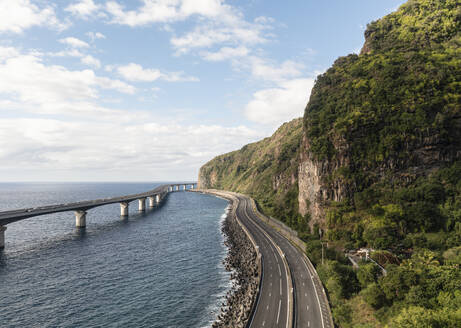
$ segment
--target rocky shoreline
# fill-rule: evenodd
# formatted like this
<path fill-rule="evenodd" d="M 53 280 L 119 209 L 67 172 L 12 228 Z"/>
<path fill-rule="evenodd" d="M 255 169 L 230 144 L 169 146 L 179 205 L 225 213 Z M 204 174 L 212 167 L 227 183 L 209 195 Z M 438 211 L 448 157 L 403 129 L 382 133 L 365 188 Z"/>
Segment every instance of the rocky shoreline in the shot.
<path fill-rule="evenodd" d="M 221 310 L 219 316 L 212 325 L 213 328 L 222 328 L 226 327 L 241 328 L 245 327 L 251 312 L 253 303 L 258 289 L 259 281 L 257 262 L 257 254 L 250 240 L 237 221 L 235 215 L 235 210 L 231 210 L 228 214 L 223 224 L 222 231 L 226 237 L 225 244 L 230 249 L 224 263 L 226 270 L 232 272 L 231 277 L 234 283 L 226 296 L 226 300 L 221 305 Z M 235 205 L 231 202 L 231 206 Z"/>

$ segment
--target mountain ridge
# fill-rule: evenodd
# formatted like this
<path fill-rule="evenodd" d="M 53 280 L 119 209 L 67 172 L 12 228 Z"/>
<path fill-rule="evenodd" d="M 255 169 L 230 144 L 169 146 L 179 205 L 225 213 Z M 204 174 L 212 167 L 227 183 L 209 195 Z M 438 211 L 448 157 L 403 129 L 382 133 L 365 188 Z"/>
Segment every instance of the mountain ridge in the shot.
<path fill-rule="evenodd" d="M 272 136 L 233 152 L 216 157 L 201 168 L 199 175 L 200 187 L 224 189 L 246 193 L 254 198 L 263 212 L 284 222 L 296 231 L 308 245 L 307 253 L 315 264 L 329 295 L 335 321 L 340 327 L 454 327 L 461 319 L 461 272 L 461 104 L 461 8 L 459 0 L 409 0 L 396 11 L 368 25 L 361 53 L 338 58 L 328 70 L 317 78 L 303 117 L 284 124 Z M 387 276 L 380 276 L 372 264 L 362 264 L 358 270 L 353 270 L 344 256 L 344 251 L 367 246 L 373 259 L 386 268 Z M 320 262 L 324 242 L 328 245 L 325 251 L 326 263 Z M 364 313 L 356 318 L 350 313 Z"/>

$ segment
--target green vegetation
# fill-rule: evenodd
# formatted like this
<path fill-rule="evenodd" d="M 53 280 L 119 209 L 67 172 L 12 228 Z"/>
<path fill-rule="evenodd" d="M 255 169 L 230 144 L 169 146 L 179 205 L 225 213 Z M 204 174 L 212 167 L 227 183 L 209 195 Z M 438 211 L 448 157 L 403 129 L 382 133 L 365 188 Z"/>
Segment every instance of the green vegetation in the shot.
<path fill-rule="evenodd" d="M 204 165 L 200 171 L 200 183 L 207 187 L 221 189 L 230 190 L 247 194 L 254 198 L 263 212 L 268 215 L 274 216 L 293 228 L 303 232 L 308 231 L 308 216 L 304 217 L 298 214 L 298 204 L 297 200 L 298 190 L 298 162 L 300 143 L 302 135 L 302 119 L 296 119 L 288 123 L 283 124 L 272 136 L 261 141 L 246 145 L 242 149 L 219 156 Z"/>
<path fill-rule="evenodd" d="M 233 190 L 248 194 L 255 198 L 262 211 L 283 221 L 296 230 L 307 245 L 307 253 L 316 267 L 327 291 L 336 325 L 343 328 L 426 327 L 458 327 L 461 320 L 461 154 L 461 10 L 459 0 L 410 0 L 397 11 L 369 25 L 365 34 L 366 40 L 362 54 L 339 58 L 329 70 L 318 77 L 303 119 L 285 124 L 271 137 L 215 159 L 202 167 L 200 176 L 205 186 Z M 316 204 L 325 210 L 324 226 L 326 233 L 319 239 L 319 225 L 309 226 L 309 216 L 298 215 L 298 167 L 301 156 L 335 169 L 320 182 L 329 195 L 341 188 L 340 202 L 329 200 Z M 376 250 L 370 256 L 387 270 L 386 276 L 372 263 L 361 263 L 359 269 L 353 269 L 344 254 L 344 250 L 368 246 Z M 322 264 L 322 242 L 324 246 L 324 260 Z M 304 135 L 309 145 L 301 141 Z"/>
<path fill-rule="evenodd" d="M 459 268 L 461 256 L 461 163 L 459 156 L 461 145 L 461 46 L 461 7 L 458 0 L 414 0 L 406 3 L 398 11 L 370 24 L 366 32 L 366 41 L 362 55 L 351 55 L 338 59 L 330 69 L 318 78 L 305 112 L 304 127 L 311 146 L 309 151 L 314 160 L 347 163 L 347 166 L 339 166 L 325 181 L 326 185 L 340 179 L 347 193 L 341 202 L 330 202 L 326 207 L 326 239 L 334 249 L 348 249 L 368 246 L 378 250 L 371 257 L 387 268 L 387 276 L 382 276 L 372 264 L 363 265 L 346 279 L 337 277 L 347 271 L 337 262 L 338 256 L 329 251 L 325 253 L 330 260 L 318 268 L 329 294 L 335 321 L 342 327 L 456 327 L 461 321 L 460 299 L 461 293 L 461 276 Z M 365 312 L 362 316 L 350 315 L 354 313 Z"/>
<path fill-rule="evenodd" d="M 345 145 L 351 166 L 342 169 L 347 171 L 345 178 L 350 184 L 357 184 L 358 189 L 363 189 L 377 178 L 375 168 L 388 164 L 399 166 L 417 165 L 418 155 L 410 152 L 429 137 L 449 153 L 453 145 L 460 143 L 460 111 L 461 39 L 461 11 L 458 0 L 419 0 L 408 2 L 397 11 L 376 22 L 369 24 L 366 34 L 368 53 L 339 58 L 325 74 L 319 76 L 306 109 L 304 121 L 306 132 L 312 146 L 310 150 L 317 159 L 335 159 L 345 155 L 338 150 L 340 145 Z M 360 174 L 364 169 L 368 172 Z"/>

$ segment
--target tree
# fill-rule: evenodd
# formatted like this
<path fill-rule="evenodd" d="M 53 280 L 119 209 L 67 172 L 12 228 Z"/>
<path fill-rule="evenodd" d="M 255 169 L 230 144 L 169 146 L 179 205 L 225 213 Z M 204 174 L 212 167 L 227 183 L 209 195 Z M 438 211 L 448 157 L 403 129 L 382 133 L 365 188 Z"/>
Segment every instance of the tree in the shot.
<path fill-rule="evenodd" d="M 422 307 L 413 306 L 402 310 L 401 313 L 390 322 L 388 328 L 414 328 L 416 327 L 421 328 L 432 328 L 441 327 L 437 321 L 437 319 L 434 315 L 433 311 L 428 310 Z"/>
<path fill-rule="evenodd" d="M 395 265 L 389 265 L 387 268 L 387 275 L 380 279 L 379 284 L 386 297 L 387 300 L 392 303 L 396 300 L 403 300 L 405 297 L 411 286 L 418 284 L 418 277 L 416 273 L 412 270 L 408 268 L 404 267 L 400 267 Z"/>
<path fill-rule="evenodd" d="M 362 288 L 368 287 L 367 286 L 371 283 L 372 283 L 376 282 L 378 277 L 380 273 L 380 270 L 378 266 L 373 263 L 368 263 L 366 264 L 362 264 L 360 265 L 358 270 L 357 271 L 357 278 Z"/>
<path fill-rule="evenodd" d="M 386 299 L 386 298 L 383 292 L 380 288 L 378 284 L 374 283 L 370 283 L 366 288 L 361 291 L 361 295 L 362 295 L 366 303 L 367 303 L 375 309 L 378 309 L 385 305 Z"/>

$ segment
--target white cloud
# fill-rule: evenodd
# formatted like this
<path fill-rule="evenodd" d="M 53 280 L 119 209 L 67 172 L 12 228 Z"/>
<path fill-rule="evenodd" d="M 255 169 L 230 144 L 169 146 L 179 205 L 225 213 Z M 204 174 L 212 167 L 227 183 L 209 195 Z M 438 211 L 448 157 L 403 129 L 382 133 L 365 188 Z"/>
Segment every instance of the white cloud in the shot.
<path fill-rule="evenodd" d="M 105 39 L 106 37 L 105 35 L 99 32 L 87 32 L 86 34 L 90 39 L 92 42 L 96 40 L 97 39 Z"/>
<path fill-rule="evenodd" d="M 130 64 L 122 66 L 117 67 L 117 72 L 127 80 L 129 81 L 142 82 L 151 82 L 160 79 L 170 82 L 194 82 L 198 81 L 198 78 L 187 76 L 182 72 L 169 72 L 165 73 L 157 69 L 145 69 L 140 64 L 131 63 Z"/>
<path fill-rule="evenodd" d="M 122 81 L 118 80 L 111 79 L 106 77 L 96 77 L 95 81 L 98 86 L 105 89 L 113 89 L 126 94 L 134 94 L 136 89 L 132 86 Z"/>
<path fill-rule="evenodd" d="M 9 58 L 14 57 L 19 55 L 19 51 L 17 50 L 13 47 L 1 47 L 0 45 L 0 62 L 1 62 Z"/>
<path fill-rule="evenodd" d="M 69 49 L 57 52 L 51 52 L 46 54 L 50 56 L 53 57 L 81 57 L 85 56 L 83 53 L 78 50 L 74 48 L 70 49 Z"/>
<path fill-rule="evenodd" d="M 30 2 L 30 0 L 2 0 L 0 3 L 0 32 L 7 32 L 20 33 L 24 30 L 33 26 L 47 26 L 54 27 L 60 30 L 66 28 L 65 24 L 60 23 L 55 14 L 53 7 L 47 6 L 40 7 Z"/>
<path fill-rule="evenodd" d="M 223 3 L 225 1 L 217 0 L 182 0 L 181 2 L 180 13 L 184 16 L 188 16 L 196 14 L 206 17 L 225 17 L 230 18 L 234 15 L 234 11 L 232 7 Z"/>
<path fill-rule="evenodd" d="M 255 122 L 277 126 L 284 122 L 303 115 L 311 90 L 314 84 L 314 79 L 306 78 L 294 79 L 281 82 L 277 87 L 265 89 L 258 91 L 253 94 L 253 99 L 245 106 L 245 114 L 248 119 Z"/>
<path fill-rule="evenodd" d="M 136 81 L 149 82 L 154 81 L 160 78 L 163 74 L 157 69 L 145 69 L 140 65 L 133 63 L 124 66 L 120 66 L 117 68 L 117 72 L 126 79 L 130 81 Z"/>
<path fill-rule="evenodd" d="M 244 45 L 252 45 L 264 43 L 268 40 L 269 35 L 265 35 L 264 31 L 271 28 L 274 19 L 267 17 L 259 17 L 252 22 L 246 21 L 241 12 L 234 7 L 225 3 L 221 0 L 143 0 L 143 5 L 135 10 L 127 10 L 116 1 L 108 1 L 105 8 L 112 18 L 111 23 L 126 25 L 133 27 L 138 26 L 143 26 L 155 23 L 171 23 L 185 20 L 193 16 L 198 16 L 198 23 L 193 30 L 183 35 L 172 37 L 170 41 L 178 55 L 186 53 L 194 49 L 209 48 L 217 44 L 240 47 Z M 167 24 L 164 28 L 171 30 L 171 26 Z"/>
<path fill-rule="evenodd" d="M 271 24 L 275 22 L 275 20 L 273 18 L 264 16 L 260 16 L 254 19 L 255 24 L 256 23 L 261 24 Z"/>
<path fill-rule="evenodd" d="M 94 57 L 90 55 L 87 55 L 81 58 L 81 62 L 86 65 L 91 66 L 96 68 L 100 68 L 101 66 L 101 64 L 99 60 Z"/>
<path fill-rule="evenodd" d="M 231 6 L 225 4 L 220 0 L 143 0 L 143 5 L 135 10 L 130 10 L 126 11 L 122 5 L 115 1 L 110 1 L 106 3 L 106 10 L 112 17 L 112 23 L 127 25 L 132 27 L 146 25 L 154 23 L 162 23 L 183 20 L 193 15 L 198 15 L 203 17 L 212 18 L 220 17 L 226 19 L 232 18 L 234 14 Z"/>
<path fill-rule="evenodd" d="M 105 71 L 108 72 L 112 72 L 115 68 L 115 66 L 113 65 L 105 65 L 104 68 Z"/>
<path fill-rule="evenodd" d="M 89 47 L 89 44 L 77 38 L 73 37 L 68 37 L 61 39 L 58 41 L 71 47 L 78 48 L 85 48 Z"/>
<path fill-rule="evenodd" d="M 132 26 L 146 25 L 155 22 L 166 22 L 170 20 L 176 20 L 178 16 L 176 5 L 177 1 L 171 1 L 167 0 L 163 1 L 154 1 L 144 0 L 144 6 L 138 10 L 124 11 L 124 8 L 118 3 L 114 1 L 110 1 L 106 3 L 106 9 L 113 17 L 112 22 L 124 25 Z"/>
<path fill-rule="evenodd" d="M 99 7 L 99 6 L 95 4 L 93 0 L 81 0 L 81 1 L 74 3 L 70 5 L 65 8 L 65 11 L 71 12 L 73 15 L 78 16 L 82 18 L 87 18 L 93 14 L 94 13 L 98 11 Z"/>
<path fill-rule="evenodd" d="M 56 113 L 73 115 L 83 112 L 99 112 L 109 115 L 111 110 L 95 105 L 94 101 L 99 98 L 99 89 L 108 89 L 130 94 L 135 93 L 135 87 L 121 81 L 98 76 L 90 69 L 80 70 L 69 70 L 62 66 L 54 65 L 45 65 L 40 56 L 31 54 L 22 54 L 18 51 L 14 52 L 9 48 L 0 48 L 0 54 L 8 54 L 0 64 L 0 93 L 7 99 L 12 100 L 21 105 L 23 109 L 39 113 Z"/>
<path fill-rule="evenodd" d="M 173 37 L 170 41 L 173 46 L 176 50 L 178 54 L 182 54 L 187 53 L 194 49 L 209 48 L 217 44 L 221 44 L 237 46 L 251 46 L 267 42 L 267 37 L 262 33 L 267 27 L 264 25 L 248 23 L 238 17 L 237 18 L 235 23 L 228 24 L 224 24 L 221 22 L 198 25 L 193 31 L 189 32 L 182 36 L 178 37 Z"/>
<path fill-rule="evenodd" d="M 252 57 L 250 60 L 251 70 L 252 76 L 263 80 L 279 82 L 288 78 L 298 77 L 302 75 L 303 64 L 289 60 L 284 61 L 279 67 L 275 67 L 262 58 L 256 57 Z"/>
<path fill-rule="evenodd" d="M 247 56 L 249 52 L 248 48 L 244 47 L 245 46 L 241 46 L 239 47 L 234 47 L 236 48 L 228 47 L 223 47 L 216 52 L 204 52 L 200 55 L 206 60 L 211 61 L 221 61 L 231 59 L 238 57 L 243 57 Z"/>
<path fill-rule="evenodd" d="M 171 122 L 162 124 L 154 123 L 155 118 L 139 123 L 121 123 L 117 120 L 104 121 L 95 121 L 89 116 L 88 120 L 68 122 L 54 119 L 28 119 L 24 118 L 0 119 L 0 179 L 4 181 L 16 177 L 26 178 L 31 170 L 41 174 L 29 174 L 35 179 L 58 178 L 60 172 L 67 172 L 66 179 L 79 180 L 91 179 L 100 180 L 116 180 L 135 179 L 144 180 L 146 176 L 154 180 L 177 179 L 195 179 L 199 167 L 208 160 L 224 151 L 230 151 L 262 137 L 261 133 L 243 126 L 227 127 L 216 125 L 181 125 Z"/>

